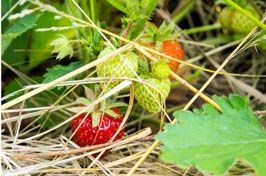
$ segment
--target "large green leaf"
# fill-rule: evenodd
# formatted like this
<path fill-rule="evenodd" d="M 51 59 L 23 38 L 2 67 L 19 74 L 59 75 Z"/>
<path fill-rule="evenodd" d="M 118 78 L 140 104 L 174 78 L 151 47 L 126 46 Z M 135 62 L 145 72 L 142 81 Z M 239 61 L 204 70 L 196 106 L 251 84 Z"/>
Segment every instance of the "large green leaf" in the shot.
<path fill-rule="evenodd" d="M 38 16 L 35 12 L 34 14 L 31 14 L 19 19 L 18 21 L 17 21 L 5 31 L 4 35 L 3 33 L 1 40 L 2 38 L 1 55 L 2 55 L 14 39 L 22 34 L 33 27 L 34 27 L 35 23 L 38 18 L 39 14 Z"/>
<path fill-rule="evenodd" d="M 29 64 L 26 69 L 29 70 L 39 65 L 50 57 L 52 49 L 52 47 L 51 42 L 56 39 L 59 38 L 59 34 L 66 36 L 68 38 L 73 38 L 75 35 L 75 31 L 76 30 L 72 29 L 61 31 L 52 31 L 40 32 L 36 31 L 37 29 L 42 28 L 59 27 L 66 26 L 70 26 L 72 25 L 70 20 L 66 18 L 62 17 L 58 17 L 61 19 L 57 19 L 58 16 L 50 12 L 44 12 L 44 14 L 39 18 L 35 27 L 33 30 L 32 36 L 31 51 L 29 57 Z M 59 5 L 57 4 L 53 4 L 60 10 L 64 10 L 65 8 L 65 4 Z"/>
<path fill-rule="evenodd" d="M 27 31 L 13 40 L 2 56 L 2 59 L 10 65 L 16 68 L 20 68 L 24 66 L 26 63 L 26 59 L 28 46 L 27 44 L 30 39 L 30 31 Z"/>
<path fill-rule="evenodd" d="M 176 111 L 173 116 L 177 119 L 178 123 L 173 125 L 166 124 L 164 132 L 158 134 L 157 139 L 161 140 L 164 144 L 161 157 L 164 160 L 175 164 L 180 167 L 185 167 L 185 168 L 193 166 L 204 172 L 208 172 L 217 175 L 222 175 L 226 173 L 230 167 L 234 164 L 236 160 L 241 160 L 250 164 L 254 169 L 257 176 L 266 176 L 266 133 L 250 108 L 247 100 L 237 95 L 232 95 L 228 98 L 214 96 L 213 99 L 219 104 L 222 109 L 222 113 L 219 112 L 210 105 L 208 104 L 204 105 L 202 109 L 197 109 L 193 112 L 189 111 Z"/>

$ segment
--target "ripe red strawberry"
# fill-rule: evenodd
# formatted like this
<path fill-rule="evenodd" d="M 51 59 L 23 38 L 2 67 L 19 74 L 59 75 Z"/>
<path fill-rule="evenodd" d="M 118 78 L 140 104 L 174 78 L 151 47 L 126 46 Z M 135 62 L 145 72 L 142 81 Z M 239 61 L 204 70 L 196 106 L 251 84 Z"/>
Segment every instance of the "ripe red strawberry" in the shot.
<path fill-rule="evenodd" d="M 184 52 L 179 42 L 175 40 L 165 40 L 162 45 L 161 52 L 165 53 L 167 55 L 172 57 L 176 59 L 182 60 L 184 57 Z M 176 72 L 178 70 L 180 63 L 177 61 L 173 60 L 169 60 L 168 63 L 169 66 L 173 72 Z"/>
<path fill-rule="evenodd" d="M 104 114 L 99 114 L 99 122 L 97 126 L 93 126 L 93 115 L 89 114 L 86 117 L 86 113 L 84 113 L 72 120 L 71 125 L 71 129 L 73 133 L 77 128 L 78 128 L 77 132 L 75 133 L 74 138 L 75 143 L 79 145 L 80 146 L 86 146 L 100 144 L 107 143 L 117 131 L 123 119 L 123 117 L 119 109 L 117 108 L 113 108 L 109 111 L 111 111 L 117 115 L 116 117 L 112 117 L 112 116 L 106 113 Z M 118 134 L 115 139 L 116 140 L 120 139 L 123 136 L 125 129 L 122 129 Z M 85 117 L 85 121 L 80 125 L 81 121 L 82 122 Z M 79 124 L 80 126 L 78 129 Z"/>
<path fill-rule="evenodd" d="M 184 52 L 181 45 L 180 44 L 176 39 L 177 38 L 173 35 L 174 27 L 173 25 L 166 25 L 164 22 L 159 28 L 154 25 L 155 24 L 148 23 L 147 29 L 145 34 L 144 37 L 140 43 L 150 48 L 153 48 L 160 52 L 179 60 L 183 60 L 184 58 Z M 166 59 L 169 66 L 172 71 L 175 72 L 178 70 L 180 64 L 178 61 L 174 60 Z"/>

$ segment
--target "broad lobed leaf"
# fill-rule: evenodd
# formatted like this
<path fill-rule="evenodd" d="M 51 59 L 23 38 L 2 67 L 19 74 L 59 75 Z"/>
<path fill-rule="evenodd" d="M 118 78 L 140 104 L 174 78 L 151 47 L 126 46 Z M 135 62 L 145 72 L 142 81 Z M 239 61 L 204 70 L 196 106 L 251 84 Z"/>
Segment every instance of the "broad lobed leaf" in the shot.
<path fill-rule="evenodd" d="M 210 105 L 206 104 L 200 109 L 195 109 L 193 112 L 189 111 L 176 111 L 173 116 L 177 119 L 178 123 L 173 125 L 169 124 L 166 125 L 164 132 L 158 134 L 157 139 L 161 140 L 164 145 L 161 156 L 163 160 L 173 163 L 180 167 L 185 167 L 185 168 L 193 166 L 203 172 L 211 173 L 215 175 L 222 175 L 226 173 L 235 162 L 235 161 L 240 160 L 247 162 L 253 167 L 258 176 L 262 176 L 266 175 L 266 133 L 250 108 L 248 100 L 237 95 L 230 95 L 229 98 L 214 96 L 213 99 L 219 104 L 222 109 L 222 113 L 219 112 Z"/>

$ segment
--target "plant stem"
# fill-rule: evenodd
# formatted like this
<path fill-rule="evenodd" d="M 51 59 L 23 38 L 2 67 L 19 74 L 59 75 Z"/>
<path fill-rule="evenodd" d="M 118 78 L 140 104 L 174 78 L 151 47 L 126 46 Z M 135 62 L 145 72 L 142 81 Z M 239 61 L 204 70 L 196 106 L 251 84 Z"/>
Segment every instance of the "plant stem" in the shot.
<path fill-rule="evenodd" d="M 173 13 L 175 14 L 172 18 L 175 23 L 176 23 L 182 20 L 185 15 L 194 7 L 196 1 L 194 0 L 190 0 L 186 1 L 180 1 L 181 3 L 180 2 L 180 7 L 177 8 Z"/>
<path fill-rule="evenodd" d="M 91 18 L 93 22 L 96 22 L 97 18 L 96 20 L 96 11 L 95 0 L 90 0 L 90 6 Z"/>
<path fill-rule="evenodd" d="M 91 17 L 89 9 L 87 4 L 87 0 L 81 0 L 80 2 L 81 4 L 80 5 L 82 9 L 87 15 Z"/>
<path fill-rule="evenodd" d="M 250 13 L 244 9 L 242 8 L 237 4 L 231 0 L 225 0 L 226 3 L 230 6 L 238 11 L 247 17 L 252 21 L 258 25 L 258 26 L 264 30 L 266 30 L 266 25 L 264 24 Z"/>
<path fill-rule="evenodd" d="M 220 23 L 213 23 L 215 24 L 208 25 L 197 27 L 192 28 L 188 29 L 186 29 L 183 31 L 187 34 L 190 34 L 204 32 L 212 30 L 220 29 L 222 27 Z"/>

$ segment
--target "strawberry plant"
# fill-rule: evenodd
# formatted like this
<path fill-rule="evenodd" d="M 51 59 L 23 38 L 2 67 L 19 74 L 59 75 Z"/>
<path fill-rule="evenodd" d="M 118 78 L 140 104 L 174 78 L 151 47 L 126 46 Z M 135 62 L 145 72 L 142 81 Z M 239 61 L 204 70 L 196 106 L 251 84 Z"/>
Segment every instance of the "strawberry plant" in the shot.
<path fill-rule="evenodd" d="M 130 175 L 255 175 L 262 176 L 266 175 L 266 158 L 265 154 L 266 146 L 266 98 L 265 94 L 266 64 L 266 45 L 265 2 L 261 0 L 220 0 L 216 1 L 196 0 L 127 0 L 44 0 L 10 0 L 1 2 L 1 44 L 1 76 L 2 80 L 1 91 L 1 175 Z"/>

